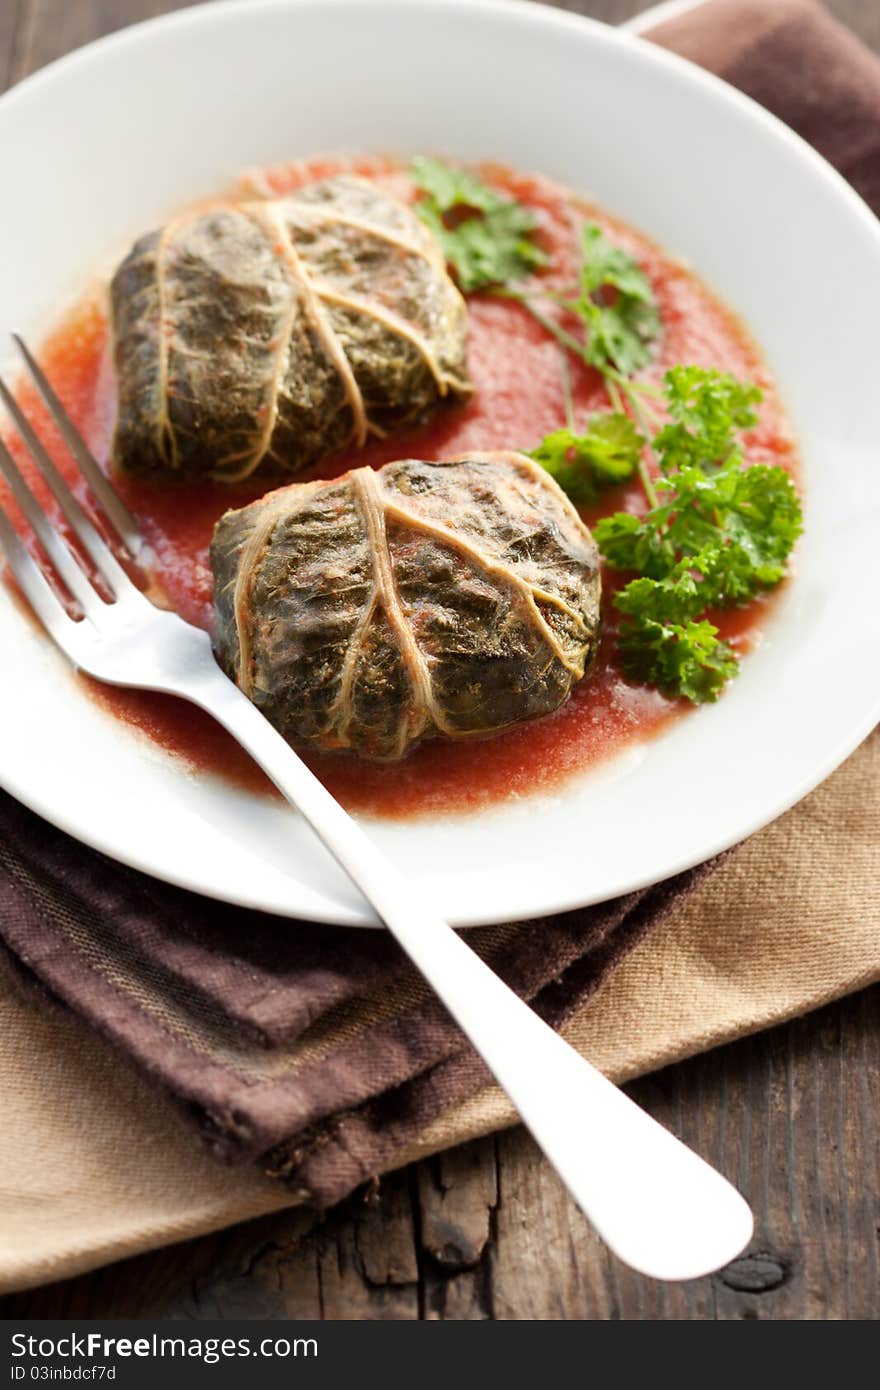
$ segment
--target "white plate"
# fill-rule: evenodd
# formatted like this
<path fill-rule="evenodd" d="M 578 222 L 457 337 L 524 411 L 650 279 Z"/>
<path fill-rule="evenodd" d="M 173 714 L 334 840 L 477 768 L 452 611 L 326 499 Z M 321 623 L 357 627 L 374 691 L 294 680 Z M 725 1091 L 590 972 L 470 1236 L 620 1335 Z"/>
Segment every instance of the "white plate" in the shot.
<path fill-rule="evenodd" d="M 0 286 L 0 327 L 38 336 L 66 297 L 177 204 L 225 185 L 244 167 L 337 148 L 408 151 L 446 149 L 466 158 L 495 157 L 558 177 L 684 256 L 746 317 L 774 367 L 803 442 L 808 520 L 796 577 L 772 618 L 765 640 L 722 701 L 551 796 L 508 805 L 476 817 L 370 826 L 377 840 L 454 923 L 462 925 L 546 913 L 595 901 L 668 876 L 743 838 L 779 814 L 831 771 L 872 727 L 880 705 L 880 625 L 877 620 L 880 421 L 876 345 L 880 308 L 880 229 L 871 214 L 835 173 L 783 126 L 713 77 L 634 38 L 550 9 L 488 0 L 252 0 L 199 7 L 107 38 L 34 76 L 0 101 L 0 158 L 5 188 Z M 0 599 L 0 781 L 17 797 L 82 840 L 134 866 L 210 895 L 284 914 L 349 924 L 371 920 L 356 895 L 292 814 L 208 777 L 192 776 L 85 699 L 54 652 L 4 594 Z"/>

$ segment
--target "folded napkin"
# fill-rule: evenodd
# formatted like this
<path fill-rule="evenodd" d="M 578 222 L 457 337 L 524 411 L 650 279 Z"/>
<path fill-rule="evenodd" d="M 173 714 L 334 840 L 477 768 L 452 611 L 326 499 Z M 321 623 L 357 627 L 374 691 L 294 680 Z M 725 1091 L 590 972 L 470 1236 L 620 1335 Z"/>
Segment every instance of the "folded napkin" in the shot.
<path fill-rule="evenodd" d="M 486 1084 L 487 1072 L 465 1043 L 460 1031 L 390 937 L 383 933 L 322 927 L 232 908 L 156 881 L 88 850 L 5 796 L 0 799 L 0 930 L 9 970 L 67 1005 L 138 1063 L 177 1100 L 218 1156 L 259 1161 L 266 1171 L 291 1183 L 298 1198 L 326 1206 L 384 1167 L 438 1113 Z M 583 1001 L 631 945 L 699 880 L 702 869 L 600 906 L 540 921 L 475 930 L 468 939 L 503 978 L 556 1026 Z"/>
<path fill-rule="evenodd" d="M 0 1064 L 8 1120 L 0 1128 L 0 1286 L 37 1281 L 295 1201 L 326 1205 L 384 1169 L 511 1121 L 513 1113 L 459 1033 L 391 941 L 383 935 L 291 923 L 219 905 L 127 870 L 78 844 L 5 797 L 0 800 L 0 941 L 7 970 L 0 1008 L 6 1018 Z M 880 788 L 876 738 L 805 803 L 725 859 L 623 899 L 552 919 L 477 930 L 469 938 L 484 958 L 550 1021 L 619 1078 L 773 1022 L 880 978 L 875 861 Z M 880 209 L 880 63 L 808 0 L 712 0 L 691 15 L 658 27 L 654 37 L 735 81 L 814 141 Z M 218 1179 L 171 1118 L 176 1108 L 221 1156 L 247 1165 Z M 86 1036 L 71 1011 L 115 1046 L 151 1083 L 99 1061 L 108 1053 Z M 137 1154 L 142 1177 L 137 1187 L 107 1177 L 113 1154 Z M 101 1098 L 84 1095 L 98 1070 L 102 1078 Z M 586 1002 L 613 971 L 598 1000 Z"/>

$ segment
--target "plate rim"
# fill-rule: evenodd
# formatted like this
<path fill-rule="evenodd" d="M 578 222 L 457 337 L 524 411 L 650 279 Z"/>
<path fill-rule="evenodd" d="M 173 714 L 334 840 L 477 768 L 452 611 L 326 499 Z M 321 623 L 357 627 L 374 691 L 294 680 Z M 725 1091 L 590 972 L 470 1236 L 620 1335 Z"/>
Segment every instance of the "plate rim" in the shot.
<path fill-rule="evenodd" d="M 88 63 L 99 53 L 124 53 L 126 47 L 140 43 L 143 32 L 160 26 L 166 30 L 213 23 L 216 15 L 285 10 L 364 8 L 482 11 L 509 23 L 537 24 L 579 33 L 588 30 L 599 43 L 639 45 L 645 61 L 677 71 L 681 80 L 708 89 L 716 99 L 738 110 L 782 141 L 843 199 L 875 244 L 880 264 L 880 222 L 854 189 L 824 157 L 773 114 L 723 80 L 674 53 L 639 41 L 636 34 L 657 6 L 616 29 L 588 17 L 523 0 L 511 5 L 510 0 L 212 0 L 208 3 L 146 19 L 95 40 L 39 69 L 0 97 L 0 111 L 3 115 L 31 92 L 51 83 L 62 73 Z M 110 835 L 85 827 L 0 767 L 0 785 L 25 806 L 73 838 L 124 865 L 204 897 L 294 920 L 289 907 L 273 907 L 252 894 L 216 891 L 169 865 L 158 866 L 146 856 L 122 848 Z M 720 836 L 708 854 L 704 844 L 696 854 L 683 853 L 659 878 L 639 876 L 591 902 L 606 901 L 637 886 L 646 887 L 690 869 L 739 843 L 783 814 L 829 776 L 871 732 L 880 717 L 880 688 L 861 719 L 852 723 L 811 771 L 749 821 L 748 828 Z M 377 926 L 377 920 L 369 914 L 346 914 L 338 907 L 322 912 L 297 910 L 297 917 L 330 925 Z M 453 923 L 461 929 L 504 921 L 526 920 L 537 915 L 533 905 L 518 912 L 477 911 Z M 583 896 L 558 898 L 545 915 L 561 914 L 585 907 Z"/>

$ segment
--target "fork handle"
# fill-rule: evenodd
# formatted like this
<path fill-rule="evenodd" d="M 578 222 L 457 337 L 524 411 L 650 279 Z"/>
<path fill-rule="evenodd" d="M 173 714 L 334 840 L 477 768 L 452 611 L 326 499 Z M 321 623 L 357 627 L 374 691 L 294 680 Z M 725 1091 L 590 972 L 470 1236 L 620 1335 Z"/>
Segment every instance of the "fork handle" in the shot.
<path fill-rule="evenodd" d="M 729 1182 L 651 1118 L 562 1039 L 491 970 L 382 854 L 252 703 L 216 666 L 185 693 L 231 731 L 309 824 L 437 994 L 496 1078 L 571 1193 L 608 1245 L 621 1259 L 641 1272 L 662 1279 L 691 1279 L 716 1270 L 737 1255 L 752 1236 L 752 1215 L 745 1201 Z"/>

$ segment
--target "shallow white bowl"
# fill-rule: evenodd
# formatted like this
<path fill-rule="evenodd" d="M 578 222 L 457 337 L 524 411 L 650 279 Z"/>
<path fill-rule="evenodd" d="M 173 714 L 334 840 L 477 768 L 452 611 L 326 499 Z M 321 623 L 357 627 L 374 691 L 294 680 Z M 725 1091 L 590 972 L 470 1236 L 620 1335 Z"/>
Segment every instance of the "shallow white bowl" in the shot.
<path fill-rule="evenodd" d="M 722 701 L 559 791 L 468 818 L 371 826 L 371 832 L 456 925 L 531 916 L 593 902 L 667 876 L 743 838 L 784 810 L 832 770 L 874 725 L 880 704 L 880 630 L 876 610 L 880 564 L 880 420 L 876 344 L 880 312 L 880 229 L 867 208 L 818 156 L 761 109 L 705 73 L 632 37 L 550 9 L 491 0 L 251 0 L 202 6 L 107 38 L 39 73 L 0 101 L 0 164 L 4 172 L 4 254 L 0 262 L 0 326 L 37 338 L 67 298 L 175 205 L 226 185 L 242 168 L 339 148 L 401 152 L 444 149 L 466 158 L 494 157 L 553 176 L 582 191 L 686 258 L 745 317 L 765 349 L 802 438 L 808 524 L 795 579 L 774 613 L 765 640 Z M 14 795 L 79 838 L 136 867 L 202 892 L 282 914 L 346 923 L 370 922 L 362 902 L 292 814 L 208 777 L 195 777 L 84 698 L 61 660 L 4 594 L 0 594 L 0 780 Z"/>

